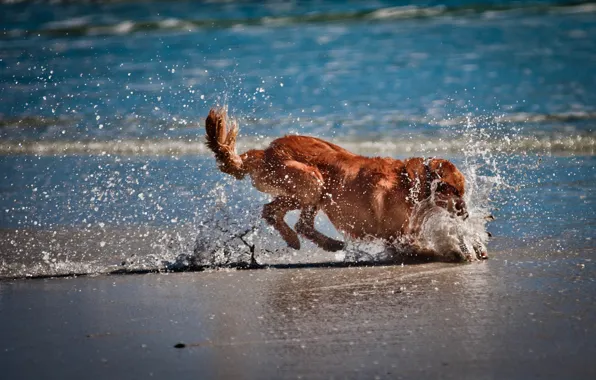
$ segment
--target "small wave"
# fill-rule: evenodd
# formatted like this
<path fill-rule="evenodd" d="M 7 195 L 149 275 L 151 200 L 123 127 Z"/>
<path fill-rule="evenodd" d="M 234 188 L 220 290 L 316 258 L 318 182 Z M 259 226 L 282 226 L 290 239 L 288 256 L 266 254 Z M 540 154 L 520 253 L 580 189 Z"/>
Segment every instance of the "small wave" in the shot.
<path fill-rule="evenodd" d="M 153 139 L 155 140 L 132 140 L 84 141 L 32 141 L 14 142 L 8 141 L 0 142 L 0 155 L 75 155 L 79 154 L 98 155 L 155 156 L 206 155 L 210 153 L 201 141 Z M 449 154 L 459 154 L 465 151 L 471 142 L 467 138 L 447 139 L 433 139 L 417 138 L 400 141 L 392 140 L 351 140 L 333 139 L 333 142 L 359 154 L 374 155 Z M 569 135 L 565 136 L 555 134 L 537 137 L 525 136 L 521 137 L 497 139 L 481 142 L 484 149 L 504 153 L 520 153 L 524 152 L 566 154 L 587 154 L 592 155 L 596 153 L 596 135 Z M 239 146 L 240 151 L 251 149 L 263 149 L 274 139 L 270 138 L 257 139 L 245 137 L 240 139 Z"/>
<path fill-rule="evenodd" d="M 372 12 L 368 15 L 368 18 L 373 19 L 398 19 L 419 18 L 434 17 L 442 15 L 449 11 L 447 7 L 442 5 L 431 7 L 423 7 L 413 6 L 405 6 L 391 7 L 379 9 Z"/>
<path fill-rule="evenodd" d="M 587 3 L 585 4 L 578 4 L 571 6 L 567 6 L 555 7 L 553 8 L 553 12 L 566 13 L 570 14 L 577 13 L 592 13 L 596 12 L 596 3 Z"/>
<path fill-rule="evenodd" d="M 73 125 L 75 122 L 80 120 L 79 118 L 67 117 L 53 117 L 31 116 L 26 116 L 2 118 L 4 117 L 0 116 L 0 129 L 19 128 L 44 128 L 57 125 Z"/>
<path fill-rule="evenodd" d="M 400 111 L 382 113 L 374 116 L 369 114 L 361 115 L 327 115 L 309 118 L 309 123 L 315 125 L 324 125 L 328 123 L 335 123 L 347 126 L 367 126 L 374 122 L 381 124 L 403 123 L 408 124 L 424 124 L 440 126 L 447 126 L 464 124 L 471 119 L 490 124 L 501 123 L 535 123 L 556 121 L 561 122 L 569 122 L 585 120 L 596 120 L 596 112 L 586 111 L 570 111 L 555 113 L 540 113 L 520 112 L 491 115 L 477 115 L 469 114 L 456 117 L 450 117 L 445 119 L 438 117 L 411 115 L 406 114 Z M 58 125 L 63 126 L 70 126 L 83 121 L 81 117 L 63 116 L 39 116 L 31 115 L 8 117 L 0 116 L 0 128 L 38 128 Z M 248 116 L 240 119 L 241 125 L 291 125 L 296 123 L 296 117 L 288 116 L 268 119 L 264 118 L 257 118 Z M 157 119 L 153 120 L 145 119 L 145 123 L 162 125 L 168 128 L 185 127 L 183 128 L 197 127 L 202 128 L 205 119 L 192 120 L 174 115 L 176 122 L 171 122 Z M 138 125 L 138 117 L 131 115 L 119 118 L 124 125 L 132 123 Z"/>
<path fill-rule="evenodd" d="M 87 18 L 76 18 L 62 22 L 47 23 L 39 29 L 30 30 L 18 29 L 7 30 L 0 38 L 15 38 L 27 36 L 68 37 L 86 35 L 115 35 L 162 30 L 192 31 L 196 29 L 227 28 L 236 28 L 240 26 L 259 26 L 278 27 L 305 24 L 339 23 L 354 22 L 377 22 L 416 19 L 429 19 L 442 17 L 491 16 L 512 12 L 530 14 L 561 14 L 596 13 L 596 3 L 575 3 L 549 4 L 531 3 L 527 4 L 515 2 L 510 4 L 490 4 L 468 5 L 449 7 L 443 5 L 437 6 L 412 6 L 385 7 L 374 9 L 343 12 L 316 13 L 252 18 L 226 19 L 181 19 L 171 18 L 160 20 L 121 20 L 112 24 L 97 24 Z M 0 0 L 3 3 L 11 3 L 15 0 Z"/>
<path fill-rule="evenodd" d="M 571 122 L 585 120 L 596 120 L 596 112 L 580 111 L 570 111 L 557 113 L 547 114 L 520 112 L 496 115 L 464 115 L 457 117 L 442 118 L 425 116 L 407 115 L 400 113 L 390 113 L 379 115 L 377 121 L 382 124 L 394 124 L 398 123 L 413 124 L 426 124 L 444 127 L 449 126 L 454 126 L 466 124 L 470 120 L 474 120 L 478 123 L 491 124 L 516 124 L 533 123 L 556 122 Z M 333 120 L 343 125 L 356 126 L 360 125 L 365 126 L 371 124 L 371 116 L 367 115 L 361 118 L 355 117 Z"/>
<path fill-rule="evenodd" d="M 588 112 L 578 111 L 576 112 L 566 112 L 551 114 L 516 113 L 507 115 L 502 115 L 495 118 L 495 121 L 502 122 L 508 122 L 512 123 L 527 122 L 533 123 L 538 122 L 555 121 L 568 122 L 566 121 L 589 120 L 596 119 L 596 112 Z"/>
<path fill-rule="evenodd" d="M 390 125 L 394 124 L 411 125 L 423 124 L 442 127 L 462 125 L 466 123 L 471 119 L 480 123 L 491 124 L 516 124 L 554 122 L 568 122 L 596 120 L 596 112 L 581 111 L 564 112 L 547 114 L 522 112 L 496 115 L 466 115 L 446 118 L 412 115 L 408 115 L 401 112 L 391 112 L 375 115 L 376 120 L 370 114 L 362 115 L 328 115 L 310 118 L 309 125 L 316 126 L 323 126 L 330 123 L 344 126 L 349 128 L 370 126 L 374 122 L 380 125 Z M 84 121 L 81 117 L 62 116 L 58 117 L 33 116 L 9 117 L 3 118 L 0 114 L 0 129 L 35 129 L 56 126 L 71 127 Z M 159 125 L 166 129 L 193 128 L 202 128 L 205 119 L 192 120 L 182 117 L 177 117 L 175 122 L 153 119 L 145 119 L 145 126 L 152 126 Z M 293 115 L 271 119 L 247 117 L 240 119 L 241 125 L 267 126 L 274 125 L 296 125 L 296 119 Z M 125 128 L 131 124 L 138 125 L 138 118 L 133 116 L 126 116 L 111 122 Z"/>

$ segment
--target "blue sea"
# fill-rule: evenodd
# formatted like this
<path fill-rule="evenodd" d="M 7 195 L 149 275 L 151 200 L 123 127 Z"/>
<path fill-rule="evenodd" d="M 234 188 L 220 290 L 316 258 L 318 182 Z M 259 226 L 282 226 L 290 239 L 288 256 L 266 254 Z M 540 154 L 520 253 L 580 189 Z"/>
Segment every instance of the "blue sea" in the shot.
<path fill-rule="evenodd" d="M 182 269 L 206 262 L 223 266 L 245 262 L 255 252 L 259 263 L 364 260 L 366 255 L 322 253 L 309 243 L 299 252 L 286 249 L 281 239 L 260 220 L 260 209 L 268 198 L 251 187 L 249 181 L 236 181 L 220 172 L 204 144 L 203 120 L 212 106 L 225 104 L 240 123 L 239 150 L 263 147 L 274 138 L 286 134 L 304 134 L 325 138 L 362 155 L 395 157 L 436 156 L 452 159 L 467 177 L 470 207 L 495 218 L 484 226 L 493 236 L 488 245 L 489 255 L 496 259 L 505 252 L 523 262 L 528 255 L 578 264 L 590 262 L 595 251 L 596 199 L 596 2 L 567 1 L 237 1 L 0 1 L 0 277 L 24 277 Z M 318 227 L 342 238 L 322 215 Z"/>

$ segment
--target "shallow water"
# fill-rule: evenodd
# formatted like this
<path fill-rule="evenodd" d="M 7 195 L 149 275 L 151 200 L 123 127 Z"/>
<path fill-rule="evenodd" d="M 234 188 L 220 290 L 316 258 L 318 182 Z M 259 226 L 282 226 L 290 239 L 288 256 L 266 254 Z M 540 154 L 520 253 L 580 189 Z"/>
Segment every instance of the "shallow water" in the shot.
<path fill-rule="evenodd" d="M 0 5 L 0 21 L 4 28 L 0 38 L 0 277 L 10 277 L 177 268 L 196 256 L 218 265 L 246 261 L 252 246 L 260 263 L 338 261 L 364 258 L 349 252 L 339 255 L 322 253 L 311 245 L 297 254 L 286 249 L 280 239 L 259 220 L 260 208 L 267 198 L 253 189 L 247 181 L 236 182 L 220 173 L 202 143 L 202 121 L 211 105 L 226 103 L 241 123 L 240 149 L 260 146 L 285 133 L 309 134 L 330 139 L 358 153 L 396 157 L 440 155 L 452 159 L 468 177 L 469 189 L 476 190 L 471 205 L 497 218 L 486 227 L 495 237 L 489 244 L 489 253 L 529 251 L 551 258 L 562 252 L 594 253 L 596 76 L 596 4 L 542 1 L 532 3 L 447 1 L 418 3 L 414 8 L 402 2 L 350 3 L 205 3 L 143 2 L 16 3 Z M 319 227 L 330 234 L 337 234 L 323 217 Z"/>

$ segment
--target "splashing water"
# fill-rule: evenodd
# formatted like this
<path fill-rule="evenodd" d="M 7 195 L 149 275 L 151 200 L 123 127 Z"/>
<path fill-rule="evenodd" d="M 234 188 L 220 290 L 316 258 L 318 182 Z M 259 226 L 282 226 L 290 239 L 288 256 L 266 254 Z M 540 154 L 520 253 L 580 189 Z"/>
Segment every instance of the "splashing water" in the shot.
<path fill-rule="evenodd" d="M 492 135 L 498 128 L 480 128 L 477 121 L 469 116 L 462 127 L 454 132 L 455 137 L 469 141 L 467 148 L 462 150 L 463 160 L 459 167 L 466 177 L 466 189 L 465 200 L 469 214 L 467 218 L 455 217 L 444 209 L 434 205 L 434 196 L 435 184 L 430 200 L 422 201 L 415 209 L 411 223 L 419 223 L 418 234 L 413 238 L 409 236 L 394 243 L 397 252 L 388 250 L 381 244 L 372 240 L 362 241 L 355 241 L 343 236 L 348 245 L 344 251 L 335 255 L 333 259 L 354 262 L 370 261 L 375 262 L 396 261 L 408 256 L 424 255 L 447 261 L 472 261 L 483 257 L 486 253 L 486 247 L 489 237 L 486 227 L 487 221 L 492 219 L 491 197 L 497 194 L 500 188 L 509 187 L 500 166 L 506 162 L 506 155 L 498 153 L 503 149 L 492 150 L 488 145 L 494 145 L 494 139 Z M 251 206 L 252 211 L 247 213 L 247 217 L 240 218 L 225 208 L 232 207 L 226 202 L 224 186 L 220 186 L 212 191 L 217 211 L 214 217 L 199 224 L 197 238 L 192 257 L 184 257 L 192 266 L 205 267 L 231 266 L 255 264 L 255 257 L 285 254 L 287 259 L 291 259 L 280 237 L 270 228 L 263 226 L 260 216 L 260 206 Z"/>
<path fill-rule="evenodd" d="M 445 259 L 449 261 L 471 261 L 486 257 L 486 246 L 490 237 L 486 227 L 487 221 L 493 220 L 491 197 L 497 194 L 500 188 L 509 187 L 503 175 L 504 170 L 500 165 L 507 165 L 506 155 L 498 153 L 504 150 L 488 143 L 495 140 L 494 133 L 498 133 L 500 129 L 499 123 L 489 124 L 487 128 L 479 128 L 479 120 L 468 116 L 460 131 L 456 131 L 457 137 L 468 141 L 467 147 L 461 151 L 463 158 L 463 162 L 459 167 L 466 178 L 466 189 L 464 200 L 467 206 L 468 218 L 455 217 L 444 209 L 434 205 L 434 187 L 429 200 L 421 202 L 414 210 L 412 221 L 420 223 L 419 232 L 416 238 L 414 251 L 425 251 L 430 252 L 439 259 Z M 506 135 L 504 141 L 511 142 L 511 137 Z M 406 243 L 405 251 L 409 251 Z"/>
<path fill-rule="evenodd" d="M 504 195 L 502 191 L 518 188 L 533 180 L 530 174 L 514 180 L 507 170 L 519 164 L 519 154 L 514 160 L 506 147 L 520 138 L 515 130 L 507 129 L 493 119 L 468 117 L 445 128 L 449 138 L 467 142 L 453 160 L 466 178 L 465 200 L 469 215 L 467 219 L 453 217 L 440 207 L 433 207 L 429 213 L 420 207 L 420 231 L 414 244 L 410 241 L 396 242 L 398 257 L 376 241 L 353 241 L 344 236 L 347 246 L 344 251 L 329 255 L 306 241 L 303 250 L 295 251 L 289 249 L 275 231 L 264 223 L 260 216 L 266 197 L 251 187 L 249 181 L 236 181 L 220 173 L 211 157 L 202 157 L 185 165 L 196 165 L 202 178 L 199 187 L 201 191 L 185 190 L 172 197 L 168 195 L 173 184 L 167 185 L 170 166 L 164 166 L 162 180 L 157 165 L 151 172 L 142 161 L 118 166 L 119 175 L 134 182 L 138 173 L 144 173 L 156 193 L 150 198 L 150 192 L 139 187 L 123 189 L 121 206 L 126 208 L 131 201 L 125 195 L 130 193 L 136 206 L 138 194 L 148 194 L 142 202 L 148 207 L 134 213 L 136 217 L 147 214 L 150 220 L 173 221 L 181 217 L 181 211 L 189 207 L 197 208 L 192 217 L 186 217 L 184 229 L 179 222 L 172 228 L 161 225 L 149 232 L 133 231 L 129 234 L 114 234 L 115 229 L 89 227 L 80 233 L 62 233 L 62 237 L 44 247 L 44 236 L 31 237 L 30 244 L 21 244 L 20 254 L 29 255 L 33 263 L 23 265 L 0 262 L 0 272 L 15 276 L 26 276 L 164 270 L 176 271 L 209 267 L 234 267 L 260 264 L 321 261 L 328 262 L 393 262 L 421 252 L 430 252 L 440 260 L 475 259 L 474 251 L 484 252 L 488 241 L 487 219 L 493 212 L 494 204 L 504 204 L 512 194 Z M 103 181 L 104 176 L 95 173 L 95 182 L 86 182 L 94 195 L 94 189 L 115 191 L 111 180 Z M 323 215 L 318 215 L 317 228 L 329 235 L 338 234 Z M 416 155 L 431 155 L 436 152 L 422 149 Z M 130 213 L 117 207 L 115 217 Z M 513 194 L 512 202 L 523 201 L 522 195 Z M 97 216 L 110 221 L 110 214 Z M 217 178 L 217 182 L 207 181 L 211 176 Z M 369 152 L 356 149 L 356 153 L 365 154 Z M 74 254 L 81 246 L 83 254 Z M 159 184 L 159 190 L 152 184 Z M 187 202 L 181 196 L 189 197 Z"/>
<path fill-rule="evenodd" d="M 595 60 L 594 4 L 524 4 L 506 1 L 502 4 L 396 7 L 368 4 L 293 4 L 292 10 L 241 4 L 196 4 L 174 9 L 166 3 L 148 1 L 144 11 L 133 12 L 118 6 L 99 9 L 84 2 L 65 7 L 57 2 L 12 5 L 10 1 L 1 1 L 6 18 L 2 47 L 3 100 L 0 104 L 0 277 L 179 269 L 207 266 L 229 266 L 257 262 L 374 261 L 390 260 L 392 254 L 374 242 L 349 241 L 345 252 L 326 254 L 307 241 L 299 252 L 289 250 L 275 231 L 260 220 L 261 207 L 267 200 L 246 182 L 235 182 L 222 176 L 202 142 L 203 118 L 211 105 L 228 103 L 241 125 L 240 151 L 264 148 L 272 139 L 287 133 L 309 134 L 329 140 L 362 156 L 442 156 L 454 162 L 467 178 L 465 199 L 470 217 L 465 221 L 449 217 L 439 208 L 425 215 L 417 244 L 428 250 L 447 252 L 486 244 L 486 229 L 494 234 L 488 253 L 531 248 L 542 254 L 556 255 L 567 247 L 593 251 L 594 225 L 595 82 L 592 68 Z M 316 227 L 329 235 L 338 233 L 321 214 Z M 497 223 L 487 223 L 487 216 L 496 215 Z"/>

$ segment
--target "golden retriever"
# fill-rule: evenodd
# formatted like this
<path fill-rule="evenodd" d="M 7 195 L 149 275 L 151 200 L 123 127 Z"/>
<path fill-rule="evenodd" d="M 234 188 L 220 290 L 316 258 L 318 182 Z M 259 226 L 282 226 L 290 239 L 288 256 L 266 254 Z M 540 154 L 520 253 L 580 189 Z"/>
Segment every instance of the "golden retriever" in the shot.
<path fill-rule="evenodd" d="M 211 109 L 205 123 L 206 131 L 206 144 L 214 153 L 220 170 L 239 179 L 250 176 L 253 186 L 260 191 L 272 195 L 274 199 L 263 207 L 262 217 L 278 231 L 289 247 L 300 250 L 299 234 L 327 251 L 338 251 L 346 247 L 344 242 L 328 237 L 315 229 L 314 225 L 316 213 L 322 209 L 336 229 L 355 239 L 379 238 L 390 248 L 397 241 L 414 241 L 420 224 L 418 215 L 414 215 L 414 210 L 437 207 L 445 208 L 453 218 L 467 218 L 467 211 L 464 197 L 465 177 L 449 160 L 433 158 L 410 158 L 403 161 L 389 158 L 367 157 L 354 154 L 336 145 L 318 138 L 305 136 L 287 136 L 276 139 L 265 150 L 251 150 L 239 155 L 235 148 L 238 126 L 234 120 L 228 120 L 226 108 Z M 283 219 L 290 210 L 300 210 L 300 217 L 293 230 Z M 452 255 L 441 255 L 452 260 L 472 260 L 471 252 L 459 252 Z M 483 249 L 474 247 L 477 258 L 485 258 L 487 253 Z M 434 256 L 432 252 L 420 252 L 421 255 Z"/>

